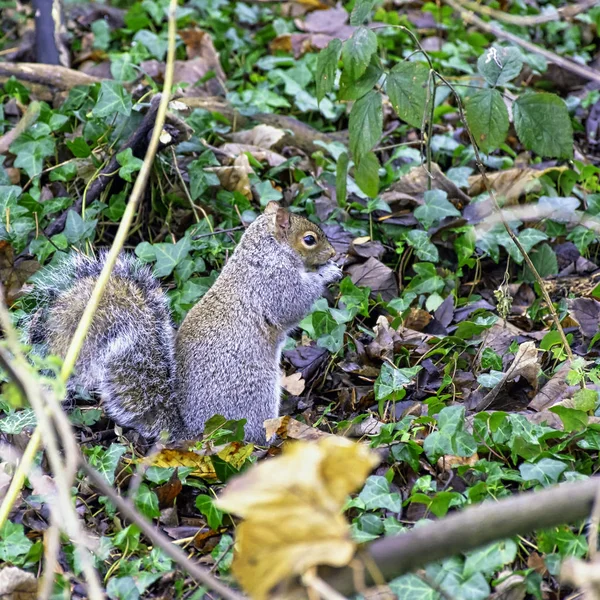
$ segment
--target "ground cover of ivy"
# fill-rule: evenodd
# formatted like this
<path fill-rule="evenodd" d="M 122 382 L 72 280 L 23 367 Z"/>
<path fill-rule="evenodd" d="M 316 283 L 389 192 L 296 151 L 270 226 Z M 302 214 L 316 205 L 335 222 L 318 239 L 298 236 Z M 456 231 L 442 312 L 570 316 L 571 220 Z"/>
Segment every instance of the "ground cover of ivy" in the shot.
<path fill-rule="evenodd" d="M 220 97 L 251 128 L 268 112 L 309 124 L 309 144 L 277 135 L 291 126 L 284 120 L 266 142 L 255 130 L 237 149 L 224 146 L 240 128 L 236 120 L 216 109 L 173 110 L 191 129 L 190 138 L 160 153 L 126 248 L 153 267 L 168 293 L 177 324 L 213 283 L 244 228 L 270 200 L 279 201 L 321 224 L 337 250 L 346 275 L 302 322 L 286 344 L 283 412 L 325 432 L 357 435 L 388 457 L 345 508 L 356 540 L 364 543 L 409 529 L 420 519 L 437 519 L 468 505 L 595 475 L 599 467 L 600 431 L 600 322 L 598 249 L 600 93 L 595 85 L 549 63 L 546 59 L 470 27 L 446 4 L 360 0 L 342 3 L 189 1 L 179 2 L 176 88 L 183 98 Z M 0 157 L 0 276 L 17 326 L 34 305 L 23 298 L 41 267 L 73 248 L 88 252 L 111 243 L 142 160 L 119 148 L 139 124 L 154 92 L 160 89 L 167 47 L 167 1 L 113 2 L 109 13 L 92 4 L 65 4 L 73 68 L 99 77 L 98 83 L 45 93 L 13 76 L 0 86 L 0 135 L 10 132 L 29 105 L 40 102 L 38 119 Z M 398 598 L 449 598 L 476 600 L 499 595 L 509 577 L 521 598 L 563 598 L 570 592 L 557 582 L 562 558 L 588 555 L 586 525 L 580 522 L 500 541 L 479 550 L 428 565 L 425 570 L 390 583 Z M 198 478 L 194 465 L 154 466 L 146 469 L 134 495 L 139 510 L 229 583 L 234 527 L 212 501 L 230 478 L 257 459 L 251 456 L 240 467 L 215 458 L 211 479 Z M 109 598 L 203 598 L 205 592 L 121 518 L 108 500 L 93 493 L 82 476 L 73 490 L 74 502 L 98 543 L 94 558 Z M 127 491 L 139 457 L 148 449 L 134 433 L 116 431 L 93 399 L 83 394 L 70 414 L 86 456 L 110 483 Z M 532 27 L 493 23 L 529 41 L 591 68 L 598 63 L 599 6 Z M 36 574 L 40 569 L 49 509 L 30 481 L 0 534 L 0 561 Z M 2 2 L 2 60 L 15 63 L 32 61 L 32 11 L 8 0 Z M 494 209 L 478 164 L 487 172 L 513 231 L 544 279 L 576 359 L 570 363 L 534 275 L 501 223 L 489 221 Z M 5 375 L 0 401 L 2 441 L 24 447 L 35 419 Z M 70 543 L 63 539 L 52 599 L 85 597 L 80 567 Z M 85 192 L 105 163 L 117 153 L 119 181 L 89 204 Z M 506 13 L 522 17 L 557 11 L 562 2 L 515 2 L 501 5 Z M 243 440 L 241 425 L 215 418 L 209 440 L 218 443 Z M 65 214 L 65 229 L 46 238 L 41 232 Z M 41 372 L 57 371 L 59 362 L 52 359 L 35 363 Z M 12 471 L 1 462 L 0 491 Z M 73 209 L 83 196 L 83 210 Z"/>

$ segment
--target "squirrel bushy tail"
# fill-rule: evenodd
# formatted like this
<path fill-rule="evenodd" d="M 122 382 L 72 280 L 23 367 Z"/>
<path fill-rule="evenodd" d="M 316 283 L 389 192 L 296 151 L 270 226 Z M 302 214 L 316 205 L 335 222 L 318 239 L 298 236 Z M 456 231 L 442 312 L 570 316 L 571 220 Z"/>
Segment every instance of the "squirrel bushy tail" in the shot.
<path fill-rule="evenodd" d="M 108 415 L 121 425 L 134 427 L 145 437 L 154 438 L 166 429 L 175 438 L 185 437 L 176 396 L 174 345 L 174 332 L 167 298 L 148 266 L 142 264 L 135 256 L 122 254 L 118 259 L 95 315 L 76 365 L 76 376 L 69 381 L 69 389 L 73 390 L 77 385 L 99 392 Z M 70 342 L 88 302 L 97 279 L 106 261 L 107 252 L 101 252 L 96 259 L 73 253 L 67 256 L 55 266 L 45 269 L 44 279 L 37 284 L 33 293 L 39 307 L 32 317 L 27 331 L 30 343 L 40 345 L 44 352 L 64 357 Z"/>

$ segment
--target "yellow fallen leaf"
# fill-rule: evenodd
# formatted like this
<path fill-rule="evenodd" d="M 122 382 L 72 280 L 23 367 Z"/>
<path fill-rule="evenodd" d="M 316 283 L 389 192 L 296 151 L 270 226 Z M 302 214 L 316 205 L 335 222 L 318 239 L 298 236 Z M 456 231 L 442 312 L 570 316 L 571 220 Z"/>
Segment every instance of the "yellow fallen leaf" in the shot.
<path fill-rule="evenodd" d="M 170 449 L 166 448 L 147 459 L 149 466 L 163 467 L 164 468 L 184 467 L 193 468 L 192 475 L 207 480 L 217 480 L 218 478 L 212 460 L 211 455 L 176 449 Z M 251 444 L 242 444 L 238 442 L 232 442 L 220 450 L 216 455 L 224 461 L 230 464 L 236 469 L 240 469 L 252 452 L 255 447 Z"/>
<path fill-rule="evenodd" d="M 236 514 L 246 520 L 237 528 L 232 570 L 235 577 L 246 591 L 254 598 L 262 600 L 273 587 L 286 578 L 299 574 L 316 565 L 323 564 L 339 567 L 349 563 L 355 551 L 355 543 L 351 540 L 349 525 L 340 511 L 348 494 L 361 486 L 369 472 L 379 461 L 378 457 L 367 447 L 336 436 L 329 436 L 315 443 L 297 442 L 286 447 L 282 455 L 257 465 L 231 482 L 216 503 L 217 508 Z"/>
<path fill-rule="evenodd" d="M 232 166 L 223 166 L 205 170 L 213 170 L 217 175 L 222 186 L 227 190 L 232 192 L 237 191 L 244 195 L 247 198 L 252 199 L 252 194 L 251 187 L 248 175 L 254 171 L 249 163 L 248 157 L 244 154 L 241 154 L 234 159 Z"/>
<path fill-rule="evenodd" d="M 332 435 L 319 430 L 296 420 L 288 416 L 276 417 L 278 418 L 269 419 L 265 421 L 266 437 L 269 439 L 276 434 L 281 438 L 294 440 L 311 441 Z"/>

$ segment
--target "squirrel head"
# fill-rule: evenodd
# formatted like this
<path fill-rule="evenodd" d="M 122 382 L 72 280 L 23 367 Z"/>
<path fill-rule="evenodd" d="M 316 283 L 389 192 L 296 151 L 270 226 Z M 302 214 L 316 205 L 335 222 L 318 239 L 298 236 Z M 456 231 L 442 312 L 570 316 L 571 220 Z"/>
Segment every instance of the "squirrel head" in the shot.
<path fill-rule="evenodd" d="M 263 214 L 272 216 L 273 232 L 276 239 L 281 243 L 285 243 L 293 249 L 300 257 L 307 268 L 314 268 L 324 264 L 335 255 L 335 251 L 320 227 L 302 216 L 290 212 L 276 202 L 269 202 Z"/>

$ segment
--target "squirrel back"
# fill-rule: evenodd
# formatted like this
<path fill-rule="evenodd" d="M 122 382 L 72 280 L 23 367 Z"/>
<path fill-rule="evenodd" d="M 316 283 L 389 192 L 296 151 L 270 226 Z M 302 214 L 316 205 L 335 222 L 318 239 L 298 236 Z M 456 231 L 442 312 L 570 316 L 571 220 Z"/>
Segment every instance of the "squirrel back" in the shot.
<path fill-rule="evenodd" d="M 71 389 L 78 384 L 99 392 L 108 413 L 118 424 L 135 428 L 145 437 L 154 438 L 166 430 L 173 439 L 191 439 L 200 437 L 207 420 L 216 413 L 231 419 L 246 419 L 246 439 L 259 443 L 265 442 L 264 420 L 278 416 L 281 349 L 286 335 L 308 312 L 328 284 L 340 278 L 341 270 L 330 261 L 335 252 L 320 228 L 306 219 L 270 202 L 264 213 L 248 227 L 236 249 L 212 287 L 184 319 L 175 341 L 167 297 L 149 269 L 133 256 L 122 253 L 110 278 L 76 365 L 76 375 L 70 382 Z M 106 259 L 106 253 L 101 253 L 97 260 L 73 253 L 57 266 L 49 269 L 43 283 L 37 286 L 35 293 L 40 306 L 30 322 L 29 337 L 31 343 L 40 344 L 49 352 L 63 357 Z"/>

